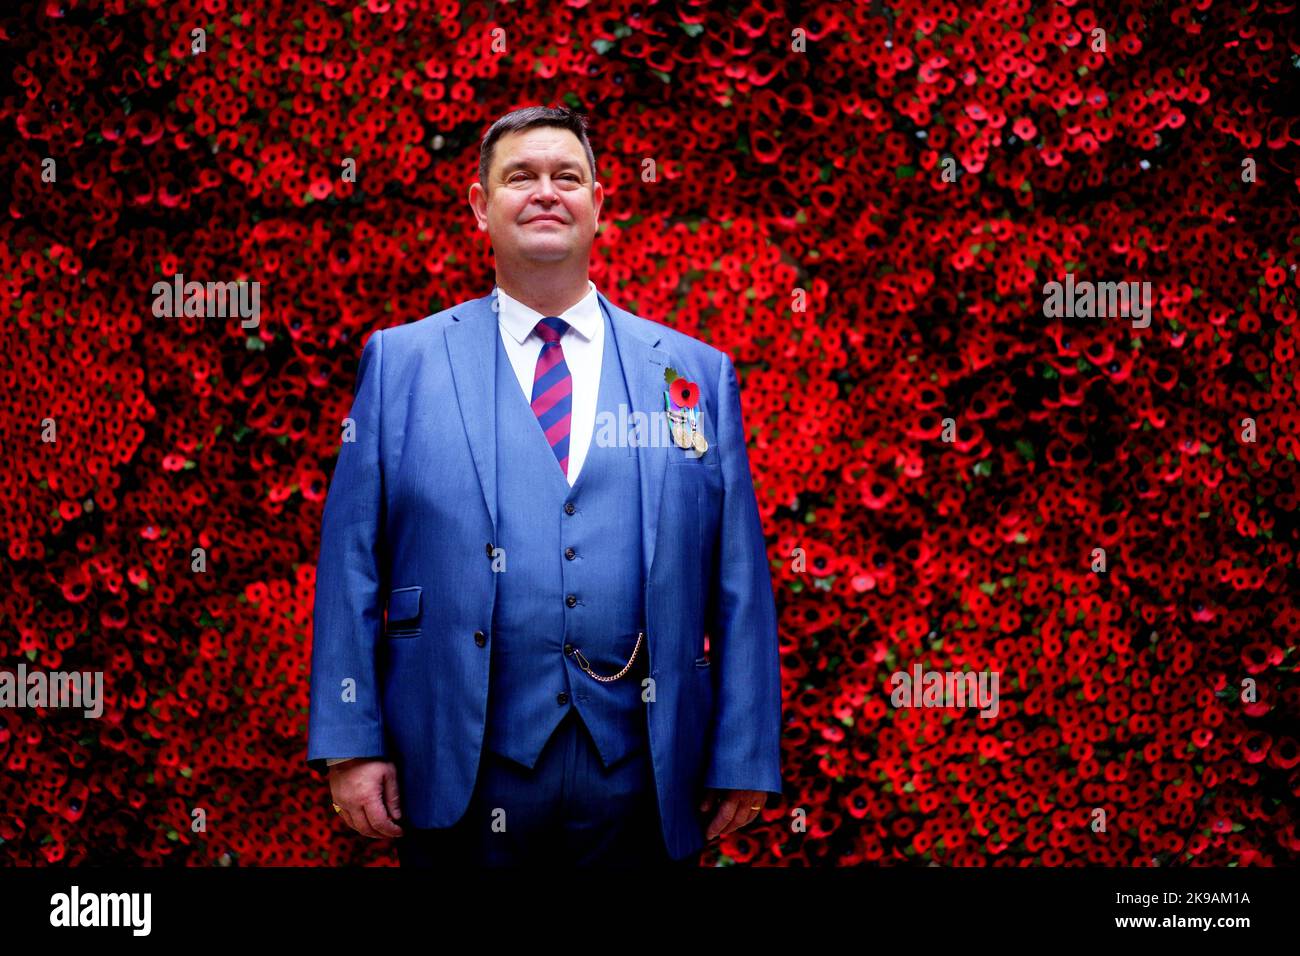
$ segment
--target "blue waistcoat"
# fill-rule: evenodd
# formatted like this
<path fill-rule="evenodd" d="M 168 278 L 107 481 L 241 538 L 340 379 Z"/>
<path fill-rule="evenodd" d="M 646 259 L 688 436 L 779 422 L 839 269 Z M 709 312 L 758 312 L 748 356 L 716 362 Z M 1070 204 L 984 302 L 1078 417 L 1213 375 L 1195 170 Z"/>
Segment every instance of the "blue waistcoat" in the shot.
<path fill-rule="evenodd" d="M 570 487 L 513 370 L 498 331 L 496 335 L 496 381 L 498 542 L 494 542 L 497 596 L 493 620 L 486 744 L 495 752 L 532 768 L 557 725 L 570 709 L 577 709 L 607 768 L 647 744 L 646 704 L 640 699 L 649 651 L 644 639 L 630 670 L 616 681 L 598 682 L 579 666 L 582 657 L 597 675 L 613 676 L 629 661 L 645 623 L 637 448 L 597 445 L 597 426 L 577 481 Z M 598 425 L 604 412 L 619 421 L 619 405 L 631 405 L 612 327 L 601 306 L 605 330 L 597 410 Z"/>

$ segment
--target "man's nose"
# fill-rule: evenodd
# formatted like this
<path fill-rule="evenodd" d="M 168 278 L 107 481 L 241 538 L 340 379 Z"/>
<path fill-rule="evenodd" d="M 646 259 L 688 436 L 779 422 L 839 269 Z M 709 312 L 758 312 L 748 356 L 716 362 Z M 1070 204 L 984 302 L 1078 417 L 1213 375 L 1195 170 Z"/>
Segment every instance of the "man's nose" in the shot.
<path fill-rule="evenodd" d="M 543 176 L 538 179 L 538 184 L 535 194 L 536 198 L 543 201 L 549 206 L 558 200 L 558 192 L 555 188 L 552 180 L 547 176 Z"/>

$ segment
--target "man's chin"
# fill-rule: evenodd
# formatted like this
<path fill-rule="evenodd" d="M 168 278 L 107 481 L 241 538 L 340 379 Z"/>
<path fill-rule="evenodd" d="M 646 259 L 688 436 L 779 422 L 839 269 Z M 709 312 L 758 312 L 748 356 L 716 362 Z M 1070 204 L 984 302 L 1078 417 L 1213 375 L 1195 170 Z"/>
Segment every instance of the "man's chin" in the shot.
<path fill-rule="evenodd" d="M 574 256 L 576 252 L 571 248 L 566 246 L 543 244 L 529 246 L 520 247 L 520 254 L 522 258 L 535 262 L 554 262 L 566 260 Z"/>

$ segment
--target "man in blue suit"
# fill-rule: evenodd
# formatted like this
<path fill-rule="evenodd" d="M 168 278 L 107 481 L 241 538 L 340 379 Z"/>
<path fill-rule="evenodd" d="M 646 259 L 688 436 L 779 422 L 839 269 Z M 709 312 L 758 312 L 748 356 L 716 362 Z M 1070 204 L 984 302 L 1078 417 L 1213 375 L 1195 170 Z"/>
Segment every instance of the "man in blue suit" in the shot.
<path fill-rule="evenodd" d="M 764 539 L 751 478 L 735 368 L 725 352 L 613 305 L 587 277 L 602 198 L 584 118 L 567 110 L 533 107 L 506 114 L 489 129 L 468 199 L 496 254 L 496 285 L 491 294 L 369 336 L 362 353 L 354 400 L 324 511 L 316 590 L 307 760 L 313 768 L 328 767 L 335 806 L 350 826 L 369 838 L 398 837 L 402 865 L 567 863 L 636 865 L 697 862 L 706 841 L 749 824 L 771 793 L 780 794 L 780 671 L 775 609 Z"/>

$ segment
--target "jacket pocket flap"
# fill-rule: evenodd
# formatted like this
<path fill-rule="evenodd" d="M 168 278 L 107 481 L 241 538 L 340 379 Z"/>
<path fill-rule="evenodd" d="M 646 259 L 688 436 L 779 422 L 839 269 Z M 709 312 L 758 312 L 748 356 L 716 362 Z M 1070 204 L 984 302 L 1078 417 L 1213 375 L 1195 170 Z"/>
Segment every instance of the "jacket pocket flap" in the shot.
<path fill-rule="evenodd" d="M 395 589 L 390 592 L 388 608 L 388 623 L 390 627 L 399 624 L 412 624 L 417 623 L 421 613 L 421 598 L 422 588 L 418 586 Z"/>

